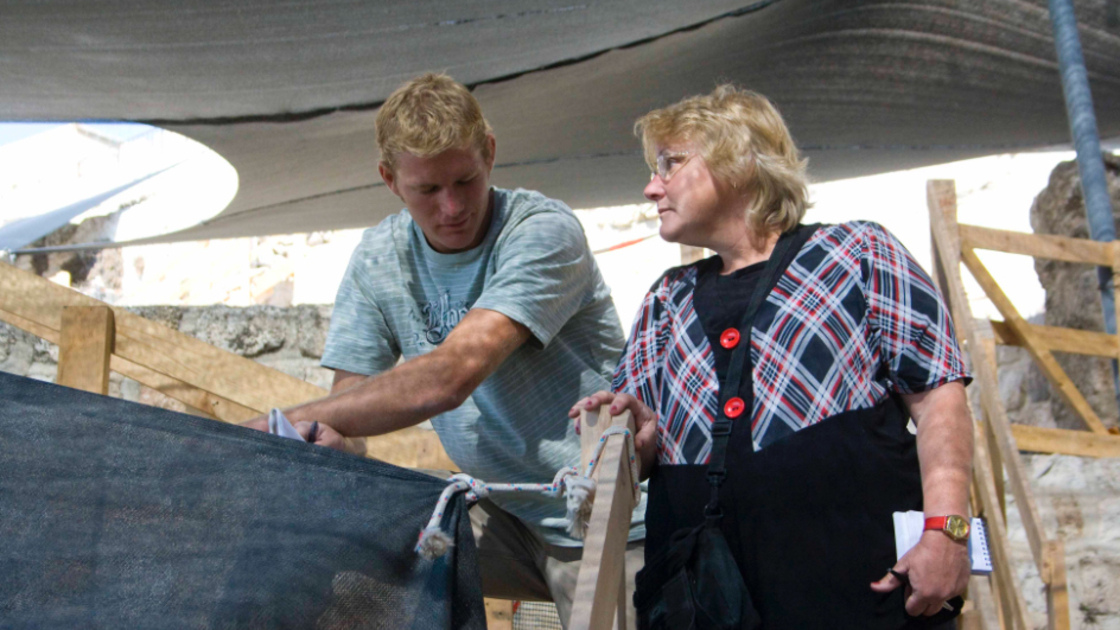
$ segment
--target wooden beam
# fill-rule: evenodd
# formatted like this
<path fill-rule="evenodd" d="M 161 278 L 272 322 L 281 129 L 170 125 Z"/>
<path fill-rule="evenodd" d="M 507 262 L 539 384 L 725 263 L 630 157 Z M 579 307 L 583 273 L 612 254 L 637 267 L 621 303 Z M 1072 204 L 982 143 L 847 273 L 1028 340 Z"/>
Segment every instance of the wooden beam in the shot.
<path fill-rule="evenodd" d="M 1115 336 L 1106 333 L 1032 324 L 1028 322 L 1026 326 L 1031 332 L 1033 337 L 1040 346 L 1050 351 L 1113 358 L 1120 352 L 1120 344 Z M 996 343 L 1007 346 L 1026 347 L 1025 341 L 1018 336 L 1013 326 L 1006 322 L 992 321 L 991 323 Z"/>
<path fill-rule="evenodd" d="M 1044 538 L 1039 515 L 1021 457 L 1012 436 L 1011 425 L 999 397 L 998 376 L 994 363 L 986 360 L 983 353 L 971 349 L 980 348 L 982 344 L 971 317 L 962 316 L 958 321 L 958 330 L 963 331 L 969 347 L 974 374 L 980 383 L 982 409 L 992 426 L 996 447 L 1000 452 L 1012 492 L 1016 500 L 1036 565 L 1041 570 L 1043 565 L 1042 544 Z M 954 303 L 968 305 L 960 273 L 959 254 L 952 249 L 954 243 L 953 232 L 956 228 L 956 204 L 955 183 L 950 180 L 934 180 L 927 184 L 930 213 L 930 223 L 936 246 L 945 265 L 945 273 Z M 974 460 L 974 466 L 990 466 L 990 457 L 985 453 L 982 457 L 978 451 Z M 994 481 L 991 500 L 995 501 Z"/>
<path fill-rule="evenodd" d="M 59 341 L 59 355 L 56 384 L 104 395 L 108 394 L 110 356 L 113 350 L 114 330 L 113 312 L 107 306 L 96 306 L 90 307 L 73 306 L 64 308 L 61 315 Z"/>
<path fill-rule="evenodd" d="M 986 436 L 974 422 L 975 454 L 973 469 L 974 480 L 980 493 L 988 530 L 993 569 L 992 579 L 993 593 L 1001 609 L 1001 616 L 1005 627 L 1027 630 L 1032 627 L 1027 624 L 1026 605 L 1020 594 L 1011 565 L 1011 554 L 1005 519 L 999 509 L 988 452 L 989 447 Z"/>
<path fill-rule="evenodd" d="M 1002 230 L 966 225 L 960 225 L 961 244 L 966 248 L 983 249 L 1030 256 L 1037 258 L 1110 267 L 1114 266 L 1110 243 L 1054 235 L 1034 234 Z"/>
<path fill-rule="evenodd" d="M 1055 453 L 1095 458 L 1120 457 L 1120 436 L 1095 434 L 1087 431 L 1038 427 L 1015 424 L 1010 428 L 1020 451 L 1046 453 Z"/>
<path fill-rule="evenodd" d="M 633 508 L 633 491 L 628 450 L 623 435 L 611 435 L 607 440 L 598 464 L 599 472 L 591 519 L 584 541 L 584 547 L 569 626 L 572 630 L 608 630 L 624 615 L 625 607 L 619 612 L 619 590 L 625 582 L 625 551 Z M 592 414 L 581 412 L 581 437 L 586 427 L 595 432 L 597 426 L 608 427 L 609 407 L 603 406 L 599 411 L 597 420 L 588 428 L 585 420 Z M 624 426 L 635 432 L 634 422 L 628 411 L 611 419 L 609 426 Z"/>
<path fill-rule="evenodd" d="M 991 466 L 993 473 L 993 480 L 1001 513 L 1006 521 L 1006 492 L 1004 480 L 1002 457 L 997 447 L 989 447 L 988 450 L 991 461 Z M 998 372 L 998 364 L 995 349 L 995 341 L 990 338 L 981 338 L 977 349 L 983 352 L 983 359 Z M 987 439 L 987 444 L 995 445 L 995 434 L 990 420 L 985 412 L 982 429 Z"/>
<path fill-rule="evenodd" d="M 1090 429 L 1097 433 L 1106 434 L 1107 430 L 1095 412 L 1044 344 L 1038 341 L 1027 322 L 1023 319 L 971 248 L 963 248 L 961 253 L 963 262 L 1015 333 L 1041 370 L 1065 401 L 1083 420 Z"/>
<path fill-rule="evenodd" d="M 297 378 L 292 377 L 121 309 L 114 308 L 117 354 L 125 359 L 258 412 L 265 413 L 272 407 L 287 407 L 325 396 L 327 391 Z M 68 306 L 107 306 L 101 302 L 6 264 L 0 263 L 0 310 L 18 318 L 33 323 L 40 329 L 61 330 L 61 308 Z"/>
<path fill-rule="evenodd" d="M 487 630 L 513 630 L 513 600 L 508 600 L 485 598 L 484 603 L 486 614 L 486 622 Z"/>
<path fill-rule="evenodd" d="M 1046 579 L 1047 585 L 1048 619 L 1048 630 L 1070 630 L 1070 623 L 1068 589 L 1065 561 L 1064 544 L 1060 541 L 1047 541 L 1046 553 L 1047 563 Z"/>

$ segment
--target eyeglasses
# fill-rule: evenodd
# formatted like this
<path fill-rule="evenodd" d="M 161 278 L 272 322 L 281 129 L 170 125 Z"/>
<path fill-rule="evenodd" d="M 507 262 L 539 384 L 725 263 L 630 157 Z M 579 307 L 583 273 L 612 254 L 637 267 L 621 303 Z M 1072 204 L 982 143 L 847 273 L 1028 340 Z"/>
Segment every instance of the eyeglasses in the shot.
<path fill-rule="evenodd" d="M 663 183 L 668 183 L 673 176 L 693 157 L 694 153 L 690 151 L 684 151 L 680 152 L 666 152 L 660 153 L 657 157 L 656 168 L 656 172 L 651 174 L 651 181 L 655 175 L 661 178 Z"/>

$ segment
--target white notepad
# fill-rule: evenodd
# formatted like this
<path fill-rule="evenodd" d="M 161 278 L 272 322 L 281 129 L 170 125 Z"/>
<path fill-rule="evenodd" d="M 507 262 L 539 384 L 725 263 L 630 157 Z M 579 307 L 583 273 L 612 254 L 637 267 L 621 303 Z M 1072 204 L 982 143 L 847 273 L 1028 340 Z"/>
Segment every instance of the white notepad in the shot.
<path fill-rule="evenodd" d="M 924 530 L 925 515 L 919 511 L 893 512 L 897 558 L 900 558 L 918 543 Z M 968 546 L 973 574 L 985 575 L 992 573 L 992 567 L 984 521 L 978 517 L 973 517 L 971 521 Z"/>

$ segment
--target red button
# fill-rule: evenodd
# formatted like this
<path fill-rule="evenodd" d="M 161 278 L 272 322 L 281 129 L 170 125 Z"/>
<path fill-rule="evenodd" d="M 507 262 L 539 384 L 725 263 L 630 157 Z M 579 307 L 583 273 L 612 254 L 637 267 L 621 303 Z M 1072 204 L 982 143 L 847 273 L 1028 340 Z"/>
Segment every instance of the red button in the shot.
<path fill-rule="evenodd" d="M 739 417 L 743 412 L 745 408 L 745 403 L 740 397 L 734 397 L 727 401 L 725 405 L 724 410 L 726 416 L 733 419 Z"/>
<path fill-rule="evenodd" d="M 721 334 L 720 341 L 721 346 L 726 349 L 731 349 L 736 347 L 740 340 L 740 335 L 739 331 L 733 328 L 729 328 Z"/>

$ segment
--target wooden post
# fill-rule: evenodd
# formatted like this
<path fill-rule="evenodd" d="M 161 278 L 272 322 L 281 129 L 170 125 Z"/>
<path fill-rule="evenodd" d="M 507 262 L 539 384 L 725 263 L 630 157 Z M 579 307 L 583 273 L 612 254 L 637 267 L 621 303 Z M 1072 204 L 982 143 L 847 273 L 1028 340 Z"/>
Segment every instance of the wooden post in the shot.
<path fill-rule="evenodd" d="M 109 367 L 114 341 L 114 318 L 112 310 L 106 306 L 72 306 L 63 308 L 61 319 L 57 384 L 103 395 L 108 394 Z"/>
<path fill-rule="evenodd" d="M 983 423 L 984 433 L 988 440 L 994 484 L 999 502 L 1000 511 L 1006 522 L 1006 497 L 1003 462 L 998 448 L 990 445 L 995 445 L 995 436 L 992 425 L 987 413 L 982 413 L 985 419 Z M 980 356 L 973 360 L 986 361 L 991 371 L 996 374 L 998 384 L 998 364 L 994 338 L 983 338 L 978 348 Z"/>
<path fill-rule="evenodd" d="M 615 624 L 625 629 L 626 601 L 619 591 L 625 591 L 625 551 L 633 508 L 633 482 L 631 478 L 629 455 L 624 435 L 613 435 L 608 438 L 599 458 L 595 497 L 590 521 L 584 540 L 584 547 L 569 626 L 569 630 L 609 630 Z M 607 426 L 622 426 L 635 433 L 635 425 L 629 411 L 612 418 L 606 405 L 597 412 L 581 412 L 581 449 L 585 465 Z"/>
<path fill-rule="evenodd" d="M 513 600 L 496 599 L 486 598 L 484 602 L 486 614 L 487 630 L 513 630 Z"/>
<path fill-rule="evenodd" d="M 1067 579 L 1063 543 L 1057 540 L 1047 541 L 1046 548 L 1046 559 L 1047 569 L 1043 578 L 1047 582 L 1048 630 L 1070 630 L 1070 624 Z"/>

